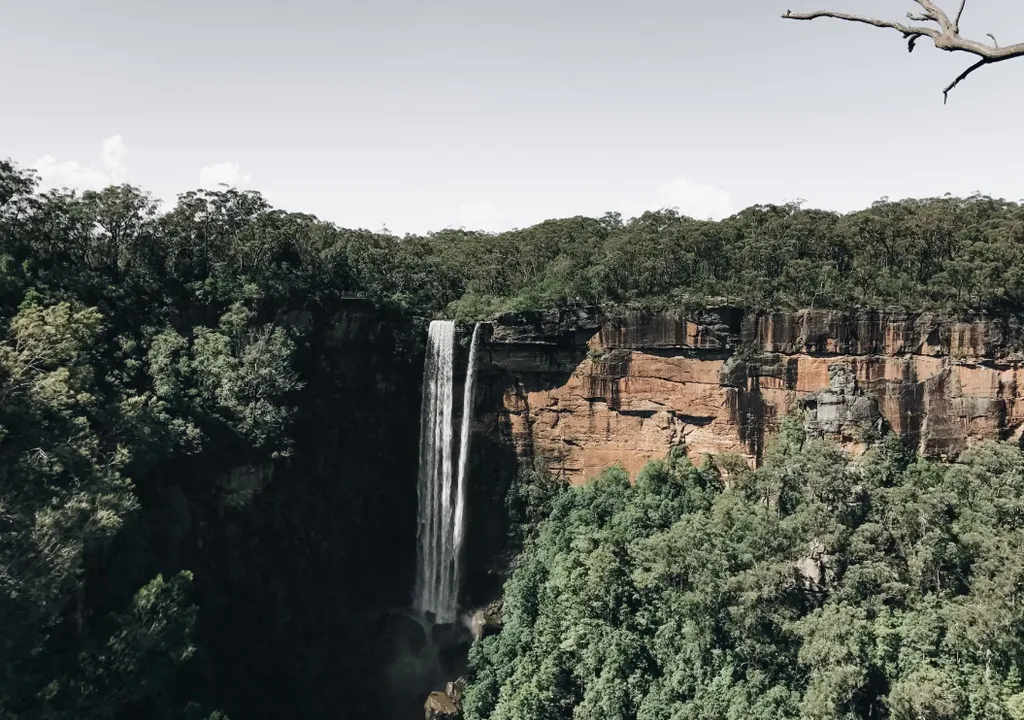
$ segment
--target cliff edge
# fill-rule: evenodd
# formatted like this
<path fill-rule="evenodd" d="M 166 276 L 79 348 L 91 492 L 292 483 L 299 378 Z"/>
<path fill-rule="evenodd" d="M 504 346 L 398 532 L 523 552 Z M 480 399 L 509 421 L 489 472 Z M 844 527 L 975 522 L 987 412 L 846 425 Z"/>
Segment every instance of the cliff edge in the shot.
<path fill-rule="evenodd" d="M 1016 317 L 957 319 L 894 310 L 854 313 L 814 310 L 791 313 L 752 312 L 731 306 L 695 311 L 625 311 L 567 310 L 504 315 L 488 326 L 480 372 L 490 402 L 487 419 L 520 457 L 541 456 L 573 482 L 581 482 L 617 461 L 634 473 L 649 459 L 663 457 L 670 447 L 682 444 L 695 462 L 706 453 L 735 452 L 758 464 L 766 438 L 793 408 L 804 408 L 807 429 L 858 452 L 887 425 L 906 438 L 924 456 L 952 459 L 974 441 L 1019 438 L 1024 421 L 1019 379 L 1024 362 L 1024 332 Z"/>

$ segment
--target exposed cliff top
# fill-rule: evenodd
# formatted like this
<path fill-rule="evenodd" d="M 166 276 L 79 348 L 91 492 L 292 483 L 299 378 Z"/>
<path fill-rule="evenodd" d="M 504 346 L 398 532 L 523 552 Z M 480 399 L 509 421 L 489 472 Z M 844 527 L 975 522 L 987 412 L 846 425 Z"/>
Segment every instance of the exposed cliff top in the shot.
<path fill-rule="evenodd" d="M 913 312 L 900 308 L 854 311 L 808 309 L 792 312 L 753 310 L 725 305 L 696 310 L 676 309 L 644 309 L 624 306 L 533 310 L 502 314 L 489 323 L 488 343 L 497 344 L 563 346 L 567 344 L 585 344 L 597 332 L 604 349 L 680 349 L 727 351 L 741 348 L 758 352 L 871 355 L 895 355 L 916 354 L 976 361 L 1016 358 L 1024 349 L 1024 330 L 1017 315 L 976 314 L 957 317 L 931 312 Z"/>

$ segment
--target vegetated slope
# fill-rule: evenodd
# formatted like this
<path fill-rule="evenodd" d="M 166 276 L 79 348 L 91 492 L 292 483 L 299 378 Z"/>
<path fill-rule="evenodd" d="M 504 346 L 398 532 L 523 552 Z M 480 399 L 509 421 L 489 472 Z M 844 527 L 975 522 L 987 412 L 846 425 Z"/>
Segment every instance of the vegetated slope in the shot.
<path fill-rule="evenodd" d="M 140 191 L 125 186 L 87 194 L 33 194 L 30 180 L 6 165 L 0 173 L 0 628 L 0 716 L 7 718 L 205 718 L 217 708 L 239 718 L 322 717 L 343 705 L 348 717 L 370 717 L 382 669 L 373 667 L 380 648 L 368 610 L 404 603 L 411 575 L 415 528 L 416 414 L 393 411 L 419 401 L 418 329 L 405 315 L 344 300 L 362 287 L 350 274 L 342 233 L 308 217 L 272 211 L 257 194 L 229 191 L 188 194 L 164 216 Z"/>
<path fill-rule="evenodd" d="M 465 717 L 494 720 L 750 718 L 1024 718 L 1021 633 L 1024 628 L 1024 459 L 1015 444 L 993 443 L 970 450 L 953 466 L 911 458 L 894 436 L 854 463 L 826 441 L 805 441 L 799 422 L 788 421 L 762 467 L 754 471 L 733 463 L 727 489 L 719 469 L 708 461 L 696 468 L 680 453 L 648 464 L 632 487 L 623 471 L 613 467 L 586 486 L 562 490 L 505 588 L 504 630 L 474 645 Z"/>

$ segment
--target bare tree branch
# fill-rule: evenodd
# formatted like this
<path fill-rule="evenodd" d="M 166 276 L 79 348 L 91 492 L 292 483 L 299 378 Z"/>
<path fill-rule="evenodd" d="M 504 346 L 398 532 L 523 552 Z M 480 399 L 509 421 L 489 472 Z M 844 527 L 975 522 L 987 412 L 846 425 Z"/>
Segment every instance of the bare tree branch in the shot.
<path fill-rule="evenodd" d="M 933 23 L 938 26 L 910 25 L 858 15 L 827 10 L 796 13 L 787 10 L 782 18 L 808 21 L 820 18 L 830 18 L 899 31 L 908 44 L 908 51 L 913 52 L 917 41 L 922 37 L 929 37 L 937 49 L 952 52 L 964 52 L 977 56 L 980 60 L 962 73 L 943 90 L 944 104 L 948 98 L 948 93 L 973 72 L 981 67 L 1014 58 L 1024 56 L 1024 42 L 1001 48 L 992 33 L 987 35 L 992 39 L 993 45 L 962 37 L 959 31 L 959 24 L 968 0 L 960 0 L 956 13 L 953 20 L 932 0 L 912 0 L 922 9 L 921 13 L 907 13 L 907 17 L 914 23 Z"/>
<path fill-rule="evenodd" d="M 917 34 L 932 37 L 938 36 L 939 32 L 932 28 L 907 26 L 899 23 L 839 12 L 823 10 L 804 13 L 792 13 L 788 9 L 782 18 L 798 20 L 810 20 L 825 17 L 866 24 L 881 28 L 887 28 L 896 30 L 906 35 Z"/>
<path fill-rule="evenodd" d="M 966 0 L 961 0 L 957 13 L 955 18 L 954 25 L 957 31 L 959 31 L 959 26 L 966 4 Z"/>
<path fill-rule="evenodd" d="M 944 32 L 953 29 L 948 17 L 932 0 L 913 0 L 924 9 L 926 15 L 932 20 L 938 23 Z"/>
<path fill-rule="evenodd" d="M 948 98 L 948 93 L 969 75 L 979 68 L 992 62 L 983 58 L 976 63 L 965 70 L 949 85 L 943 90 L 943 101 L 945 105 Z"/>

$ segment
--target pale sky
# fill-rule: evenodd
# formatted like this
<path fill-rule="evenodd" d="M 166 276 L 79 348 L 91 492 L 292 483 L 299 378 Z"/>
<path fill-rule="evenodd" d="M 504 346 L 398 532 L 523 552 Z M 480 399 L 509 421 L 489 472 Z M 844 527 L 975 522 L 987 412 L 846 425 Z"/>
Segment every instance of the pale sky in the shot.
<path fill-rule="evenodd" d="M 953 92 L 944 108 L 940 89 L 973 59 L 936 51 L 925 38 L 911 55 L 897 33 L 833 20 L 784 21 L 781 12 L 828 8 L 901 19 L 917 5 L 906 0 L 254 0 L 0 0 L 0 154 L 39 171 L 47 185 L 100 186 L 112 181 L 136 184 L 163 198 L 218 181 L 260 190 L 275 205 L 354 227 L 416 233 L 452 225 L 493 230 L 527 226 L 544 219 L 617 210 L 627 217 L 671 204 L 696 217 L 721 217 L 753 204 L 804 199 L 809 206 L 848 211 L 880 199 L 984 192 L 1011 200 L 1024 199 L 1024 58 L 981 70 Z M 1024 4 L 1019 0 L 969 0 L 961 31 L 982 40 L 991 31 L 1003 45 L 1024 40 Z"/>

